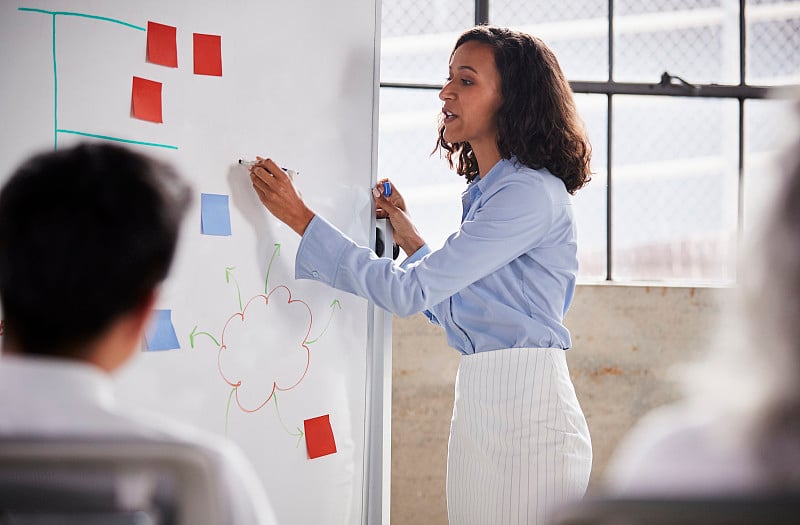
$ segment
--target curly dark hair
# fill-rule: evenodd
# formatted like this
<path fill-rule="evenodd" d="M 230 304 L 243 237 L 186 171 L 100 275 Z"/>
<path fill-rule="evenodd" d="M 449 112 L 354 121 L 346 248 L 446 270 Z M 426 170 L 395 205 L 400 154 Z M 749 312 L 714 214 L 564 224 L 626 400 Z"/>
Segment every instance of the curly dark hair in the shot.
<path fill-rule="evenodd" d="M 571 88 L 562 71 L 554 54 L 540 39 L 524 33 L 500 27 L 481 25 L 465 31 L 458 39 L 451 54 L 466 42 L 475 41 L 491 46 L 501 81 L 502 104 L 496 116 L 498 127 L 497 145 L 501 156 L 507 159 L 514 155 L 523 164 L 533 169 L 545 168 L 563 181 L 569 193 L 573 194 L 591 180 L 590 162 L 591 147 L 575 105 Z M 445 123 L 440 119 L 438 141 L 434 151 L 443 150 L 451 168 L 455 167 L 458 174 L 470 181 L 479 176 L 477 160 L 469 142 L 449 143 L 444 138 Z"/>

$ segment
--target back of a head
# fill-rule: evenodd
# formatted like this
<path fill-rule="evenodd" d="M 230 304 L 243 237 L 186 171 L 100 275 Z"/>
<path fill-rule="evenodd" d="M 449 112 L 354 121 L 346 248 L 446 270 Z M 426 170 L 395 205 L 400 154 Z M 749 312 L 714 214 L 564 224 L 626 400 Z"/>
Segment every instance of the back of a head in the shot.
<path fill-rule="evenodd" d="M 166 275 L 173 259 L 181 222 L 189 203 L 190 189 L 169 166 L 120 146 L 103 143 L 93 143 L 40 154 L 23 163 L 12 176 L 0 193 L 0 301 L 6 326 L 5 337 L 17 352 L 29 354 L 78 356 L 83 346 L 105 331 L 115 319 L 141 305 Z"/>

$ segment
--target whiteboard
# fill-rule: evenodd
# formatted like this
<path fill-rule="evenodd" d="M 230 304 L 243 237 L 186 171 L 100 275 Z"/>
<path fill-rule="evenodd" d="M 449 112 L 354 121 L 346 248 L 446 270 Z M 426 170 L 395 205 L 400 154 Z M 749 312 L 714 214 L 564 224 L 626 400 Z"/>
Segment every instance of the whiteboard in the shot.
<path fill-rule="evenodd" d="M 4 179 L 21 161 L 35 151 L 67 146 L 82 140 L 112 140 L 171 162 L 192 184 L 196 195 L 187 219 L 173 270 L 162 290 L 158 305 L 161 321 L 117 380 L 122 400 L 228 437 L 240 445 L 255 465 L 280 520 L 286 523 L 373 523 L 386 518 L 388 466 L 387 380 L 388 322 L 365 301 L 314 282 L 294 280 L 294 258 L 300 237 L 268 215 L 252 192 L 247 173 L 236 161 L 242 156 L 269 155 L 299 173 L 295 182 L 309 205 L 361 245 L 374 242 L 375 225 L 369 188 L 374 182 L 376 161 L 378 6 L 375 0 L 297 2 L 231 0 L 226 2 L 160 1 L 3 1 L 0 13 L 3 41 L 0 58 L 4 79 L 0 106 L 5 124 L 0 149 L 0 178 Z M 176 29 L 171 41 L 148 42 L 150 21 Z M 325 452 L 331 432 L 336 451 L 310 459 L 307 441 L 312 431 Z M 160 101 L 138 89 L 134 77 L 160 84 Z M 177 67 L 147 60 L 171 53 L 177 58 Z M 195 34 L 211 36 L 211 49 L 195 45 Z M 154 350 L 168 344 L 172 327 L 178 348 Z M 221 59 L 221 76 L 215 72 L 214 41 Z"/>

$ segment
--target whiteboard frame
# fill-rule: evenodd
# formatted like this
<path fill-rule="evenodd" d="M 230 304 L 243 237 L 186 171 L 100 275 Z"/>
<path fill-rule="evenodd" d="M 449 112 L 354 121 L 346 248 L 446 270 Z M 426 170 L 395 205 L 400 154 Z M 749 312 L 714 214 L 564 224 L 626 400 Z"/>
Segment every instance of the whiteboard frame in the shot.
<path fill-rule="evenodd" d="M 390 524 L 391 497 L 391 446 L 392 388 L 392 314 L 378 307 L 373 303 L 369 303 L 368 340 L 372 342 L 367 359 L 368 376 L 366 397 L 367 401 L 366 427 L 365 464 L 362 524 Z M 378 164 L 381 34 L 381 0 L 375 0 L 375 24 L 373 74 L 373 105 L 371 165 L 373 182 L 377 182 Z M 390 253 L 393 242 L 391 228 L 386 220 L 376 221 L 376 225 L 371 228 L 370 242 L 374 247 L 376 227 L 381 229 L 384 235 L 384 245 Z"/>

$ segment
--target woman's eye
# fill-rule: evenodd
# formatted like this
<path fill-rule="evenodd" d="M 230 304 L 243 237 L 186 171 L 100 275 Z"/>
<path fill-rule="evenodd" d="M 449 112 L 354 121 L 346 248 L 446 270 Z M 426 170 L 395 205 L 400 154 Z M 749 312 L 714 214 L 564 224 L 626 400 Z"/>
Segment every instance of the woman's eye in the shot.
<path fill-rule="evenodd" d="M 464 79 L 461 80 L 462 85 L 467 86 L 469 86 L 473 84 L 474 83 L 470 80 Z"/>

